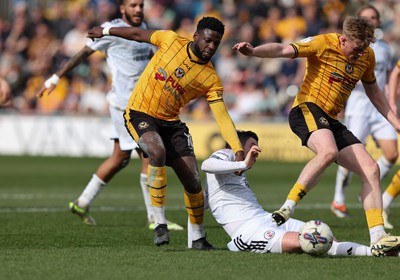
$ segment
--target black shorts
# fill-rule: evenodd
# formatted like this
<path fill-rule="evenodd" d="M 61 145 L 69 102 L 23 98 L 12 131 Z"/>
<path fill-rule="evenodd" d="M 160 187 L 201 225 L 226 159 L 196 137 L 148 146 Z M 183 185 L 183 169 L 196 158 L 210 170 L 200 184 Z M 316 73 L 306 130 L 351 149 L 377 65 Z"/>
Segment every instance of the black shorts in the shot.
<path fill-rule="evenodd" d="M 166 121 L 152 117 L 144 113 L 132 110 L 129 110 L 129 121 L 131 126 L 125 124 L 128 130 L 128 131 L 138 144 L 140 146 L 138 139 L 144 134 L 149 131 L 155 131 L 161 136 L 166 150 L 166 161 L 167 165 L 170 160 L 186 156 L 195 156 L 192 139 L 192 137 L 186 124 L 179 120 L 175 121 Z M 130 131 L 133 126 L 134 131 Z"/>
<path fill-rule="evenodd" d="M 361 143 L 359 139 L 353 135 L 353 134 L 347 127 L 337 120 L 332 118 L 328 115 L 319 107 L 313 103 L 303 103 L 295 107 L 290 111 L 289 118 L 289 122 L 291 129 L 301 140 L 303 146 L 307 146 L 307 142 L 312 132 L 321 129 L 327 129 L 331 130 L 334 136 L 338 150 L 340 150 L 346 147 L 357 143 Z"/>

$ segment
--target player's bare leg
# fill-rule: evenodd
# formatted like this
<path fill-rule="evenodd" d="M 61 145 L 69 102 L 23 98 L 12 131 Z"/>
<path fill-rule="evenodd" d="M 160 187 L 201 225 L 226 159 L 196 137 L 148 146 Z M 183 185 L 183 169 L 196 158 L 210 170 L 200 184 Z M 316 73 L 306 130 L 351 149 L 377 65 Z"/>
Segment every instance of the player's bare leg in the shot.
<path fill-rule="evenodd" d="M 287 221 L 287 220 L 293 213 L 296 205 L 318 182 L 321 176 L 328 166 L 334 162 L 338 153 L 333 135 L 331 131 L 327 129 L 320 129 L 315 131 L 311 134 L 307 144 L 308 148 L 316 154 L 314 158 L 309 161 L 303 169 L 294 185 L 289 193 L 285 202 L 279 210 L 273 212 L 273 218 L 277 223 L 279 225 Z M 288 212 L 284 209 L 290 210 L 290 215 L 283 215 Z"/>

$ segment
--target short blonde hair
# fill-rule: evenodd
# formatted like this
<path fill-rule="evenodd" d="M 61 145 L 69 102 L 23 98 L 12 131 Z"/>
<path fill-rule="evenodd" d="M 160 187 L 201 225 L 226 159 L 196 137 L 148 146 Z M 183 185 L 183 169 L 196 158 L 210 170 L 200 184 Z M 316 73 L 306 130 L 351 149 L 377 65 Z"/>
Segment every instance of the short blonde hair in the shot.
<path fill-rule="evenodd" d="M 376 40 L 374 34 L 375 27 L 374 27 L 369 19 L 364 17 L 356 16 L 349 16 L 344 20 L 343 27 L 343 34 L 351 40 L 358 39 L 364 41 L 364 47 L 368 46 Z"/>

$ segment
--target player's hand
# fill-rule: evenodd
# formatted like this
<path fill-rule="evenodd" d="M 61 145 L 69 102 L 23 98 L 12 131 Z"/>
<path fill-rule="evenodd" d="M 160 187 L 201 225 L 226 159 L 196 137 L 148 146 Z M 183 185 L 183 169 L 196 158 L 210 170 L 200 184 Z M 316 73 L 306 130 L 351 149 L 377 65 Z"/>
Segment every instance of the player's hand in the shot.
<path fill-rule="evenodd" d="M 256 160 L 258 156 L 261 152 L 261 150 L 259 146 L 255 145 L 253 145 L 250 150 L 247 154 L 246 157 L 244 161 L 247 167 L 247 169 L 250 169 L 256 162 Z"/>
<path fill-rule="evenodd" d="M 88 33 L 87 37 L 92 39 L 96 38 L 100 38 L 104 36 L 103 33 L 103 27 L 97 26 L 94 27 L 88 31 Z"/>
<path fill-rule="evenodd" d="M 244 161 L 245 157 L 244 156 L 244 151 L 242 150 L 237 152 L 236 151 L 235 157 L 235 161 Z M 237 171 L 235 172 L 234 173 L 234 174 L 239 176 L 245 171 Z"/>
<path fill-rule="evenodd" d="M 36 97 L 41 98 L 43 95 L 45 91 L 47 91 L 47 95 L 51 95 L 49 94 L 54 90 L 60 79 L 60 77 L 56 75 L 58 74 L 53 74 L 52 76 L 45 81 L 42 87 L 36 95 Z"/>
<path fill-rule="evenodd" d="M 243 54 L 243 55 L 250 56 L 253 54 L 254 50 L 254 48 L 250 43 L 246 42 L 241 42 L 236 44 L 235 44 L 232 49 L 235 50 L 236 50 Z"/>
<path fill-rule="evenodd" d="M 36 95 L 37 98 L 41 98 L 47 90 L 47 95 L 50 95 L 53 90 L 55 89 L 56 85 L 52 85 L 48 88 L 47 88 L 43 85 L 41 89 L 40 89 Z"/>
<path fill-rule="evenodd" d="M 6 103 L 10 100 L 11 100 L 11 90 L 9 85 L 5 79 L 4 81 L 1 77 L 0 80 L 0 106 L 4 105 Z"/>

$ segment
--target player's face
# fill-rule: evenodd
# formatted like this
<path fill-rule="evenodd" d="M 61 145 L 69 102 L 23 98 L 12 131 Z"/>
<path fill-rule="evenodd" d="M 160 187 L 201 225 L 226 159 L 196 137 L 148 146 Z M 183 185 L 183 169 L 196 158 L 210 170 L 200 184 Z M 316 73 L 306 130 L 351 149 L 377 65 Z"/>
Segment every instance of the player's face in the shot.
<path fill-rule="evenodd" d="M 251 147 L 255 145 L 258 146 L 258 141 L 255 139 L 251 137 L 248 139 L 247 139 L 245 143 L 242 143 L 243 148 L 245 156 L 250 151 Z"/>
<path fill-rule="evenodd" d="M 365 42 L 359 39 L 352 39 L 352 40 L 344 36 L 344 37 L 341 38 L 341 48 L 343 53 L 349 61 L 355 62 L 359 57 L 361 57 L 364 51 L 368 46 L 365 43 Z"/>
<path fill-rule="evenodd" d="M 196 56 L 202 60 L 208 62 L 212 57 L 215 53 L 220 43 L 222 38 L 221 34 L 216 31 L 215 31 L 208 29 L 203 29 L 205 30 L 200 30 L 194 34 L 194 40 L 193 44 L 192 49 Z"/>
<path fill-rule="evenodd" d="M 122 15 L 123 20 L 132 26 L 139 27 L 143 21 L 144 17 L 144 0 L 125 0 L 123 4 L 121 5 L 120 6 L 120 11 Z"/>
<path fill-rule="evenodd" d="M 377 28 L 379 27 L 379 21 L 378 16 L 374 9 L 371 9 L 370 8 L 363 10 L 360 14 L 360 16 L 368 18 L 376 29 Z"/>

